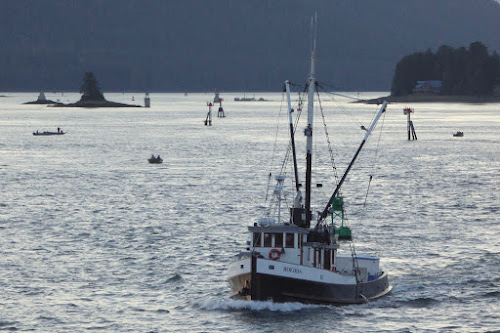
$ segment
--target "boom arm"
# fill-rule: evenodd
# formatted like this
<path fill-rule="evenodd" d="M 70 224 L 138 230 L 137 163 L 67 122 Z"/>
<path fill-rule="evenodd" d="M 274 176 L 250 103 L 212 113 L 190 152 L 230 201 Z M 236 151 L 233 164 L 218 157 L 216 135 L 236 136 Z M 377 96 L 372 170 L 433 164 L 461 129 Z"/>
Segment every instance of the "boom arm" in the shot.
<path fill-rule="evenodd" d="M 380 117 L 385 110 L 387 105 L 387 101 L 384 101 L 382 106 L 375 117 L 360 145 L 353 158 L 348 166 L 346 171 L 340 181 L 323 211 L 319 216 L 317 226 L 321 222 L 327 217 L 328 211 L 332 204 L 334 199 L 337 195 L 350 170 L 351 169 L 359 154 L 371 133 L 375 127 Z"/>

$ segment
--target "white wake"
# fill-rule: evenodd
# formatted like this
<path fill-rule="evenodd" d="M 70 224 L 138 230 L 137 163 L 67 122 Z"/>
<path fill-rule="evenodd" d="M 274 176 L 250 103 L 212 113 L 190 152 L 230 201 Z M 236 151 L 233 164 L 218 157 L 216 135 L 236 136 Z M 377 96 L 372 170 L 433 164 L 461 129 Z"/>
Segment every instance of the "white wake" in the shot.
<path fill-rule="evenodd" d="M 271 301 L 256 301 L 234 300 L 219 300 L 217 301 L 208 301 L 204 304 L 199 305 L 201 308 L 207 310 L 215 310 L 236 311 L 240 310 L 255 311 L 262 311 L 285 312 L 292 312 L 301 310 L 306 309 L 312 309 L 324 307 L 320 305 L 311 305 L 299 303 L 275 303 Z"/>

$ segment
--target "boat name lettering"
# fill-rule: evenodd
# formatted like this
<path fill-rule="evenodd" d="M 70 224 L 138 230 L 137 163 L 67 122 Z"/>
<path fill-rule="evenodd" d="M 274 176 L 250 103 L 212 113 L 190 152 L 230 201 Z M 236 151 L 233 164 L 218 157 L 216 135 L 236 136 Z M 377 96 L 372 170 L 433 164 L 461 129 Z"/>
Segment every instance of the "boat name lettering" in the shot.
<path fill-rule="evenodd" d="M 285 267 L 283 268 L 284 272 L 300 274 L 302 274 L 302 271 L 299 269 L 297 268 Z"/>

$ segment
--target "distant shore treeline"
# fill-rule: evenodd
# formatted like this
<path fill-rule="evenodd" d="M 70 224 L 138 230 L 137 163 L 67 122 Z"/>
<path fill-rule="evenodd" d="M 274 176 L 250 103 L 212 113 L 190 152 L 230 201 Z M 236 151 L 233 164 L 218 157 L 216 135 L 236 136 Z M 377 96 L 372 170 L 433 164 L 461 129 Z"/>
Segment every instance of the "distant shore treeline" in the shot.
<path fill-rule="evenodd" d="M 500 56 L 495 52 L 489 54 L 487 47 L 480 42 L 475 42 L 470 44 L 468 49 L 464 47 L 456 48 L 445 45 L 440 46 L 435 54 L 430 49 L 425 52 L 417 52 L 406 56 L 397 63 L 391 90 L 391 96 L 403 96 L 412 94 L 418 80 L 440 80 L 442 83 L 439 95 L 449 95 L 488 96 L 492 95 L 496 85 L 500 84 Z"/>

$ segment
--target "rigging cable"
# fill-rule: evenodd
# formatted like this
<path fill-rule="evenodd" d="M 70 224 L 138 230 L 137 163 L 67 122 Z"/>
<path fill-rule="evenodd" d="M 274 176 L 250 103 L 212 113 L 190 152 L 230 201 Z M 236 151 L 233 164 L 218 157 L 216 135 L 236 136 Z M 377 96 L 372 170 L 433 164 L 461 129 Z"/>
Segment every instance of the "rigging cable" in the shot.
<path fill-rule="evenodd" d="M 318 100 L 320 108 L 322 118 L 324 127 L 325 135 L 326 135 L 330 158 L 335 179 L 335 185 L 338 186 L 339 182 L 339 180 L 337 170 L 335 163 L 332 145 L 330 140 L 326 122 L 326 120 L 323 108 L 320 97 L 319 92 L 317 92 Z M 344 210 L 344 217 L 346 221 L 347 219 L 347 215 Z M 342 194 L 340 190 L 339 189 L 338 195 L 341 196 Z"/>
<path fill-rule="evenodd" d="M 333 151 L 329 136 L 325 117 L 320 97 L 319 92 L 317 92 L 317 95 L 319 103 L 321 113 L 324 127 L 325 134 L 327 139 L 328 146 L 330 157 L 331 162 L 335 178 L 335 182 L 337 186 L 338 184 L 338 176 L 336 166 L 335 164 Z"/>
<path fill-rule="evenodd" d="M 283 92 L 279 111 L 275 134 L 275 138 L 273 148 L 271 159 L 271 163 L 270 161 L 271 166 L 269 168 L 271 169 L 274 164 L 274 161 L 276 153 L 278 137 L 279 127 L 279 120 L 280 120 L 285 96 L 284 92 Z M 268 176 L 268 183 L 266 188 L 266 192 L 265 201 L 266 203 L 268 201 L 269 193 L 269 189 L 272 176 L 272 172 L 270 172 Z"/>
<path fill-rule="evenodd" d="M 386 112 L 384 112 L 382 119 L 381 125 L 378 138 L 376 147 L 375 152 L 374 162 L 372 165 L 372 171 L 370 175 L 369 176 L 369 180 L 367 189 L 364 202 L 363 204 L 364 208 L 366 205 L 367 197 L 369 193 L 371 182 L 373 178 L 373 170 L 375 167 L 377 163 L 378 157 L 378 153 L 380 142 L 381 137 L 385 120 L 385 118 Z"/>
<path fill-rule="evenodd" d="M 328 95 L 332 95 L 332 101 L 334 101 L 339 109 L 341 111 L 354 121 L 356 123 L 361 126 L 363 125 L 359 120 L 354 117 L 352 113 L 347 110 L 347 108 L 346 108 L 339 103 L 337 103 L 334 97 L 336 96 L 340 96 L 346 98 L 356 101 L 360 101 L 360 99 L 355 97 L 353 97 L 335 92 L 331 91 L 331 92 L 325 90 L 324 87 L 329 87 L 333 89 L 335 88 L 331 85 L 327 84 L 323 82 L 319 82 L 319 87 L 322 88 L 323 92 Z"/>
<path fill-rule="evenodd" d="M 359 120 L 350 112 L 342 105 L 335 100 L 333 100 L 340 111 L 346 115 L 354 122 L 359 126 L 363 126 L 363 123 Z M 323 93 L 334 96 L 338 94 L 334 93 L 323 91 Z"/>
<path fill-rule="evenodd" d="M 362 100 L 359 97 L 359 91 L 358 93 L 358 97 L 353 97 L 345 94 L 341 94 L 337 92 L 338 93 L 333 93 L 333 91 L 337 89 L 337 88 L 330 84 L 323 82 L 319 82 L 319 83 L 321 86 L 322 89 L 324 85 L 325 86 L 331 88 L 332 92 L 328 94 L 337 95 L 335 96 L 340 96 L 353 100 L 358 101 Z"/>
<path fill-rule="evenodd" d="M 274 159 L 275 159 L 278 142 L 278 135 L 280 126 L 279 121 L 281 117 L 285 96 L 283 92 L 281 101 L 280 110 L 278 116 L 278 123 L 276 129 L 275 135 L 275 139 L 271 164 L 274 165 Z M 287 176 L 287 168 L 289 164 L 292 148 L 290 139 L 286 153 L 283 162 L 282 162 L 279 175 Z M 268 178 L 268 182 L 266 190 L 266 197 L 265 202 L 267 203 L 269 197 L 269 193 L 270 185 L 272 178 L 272 173 L 269 173 Z M 298 125 L 299 119 L 300 121 L 301 110 L 299 110 L 298 115 L 295 120 L 295 125 L 294 123 L 293 130 L 295 134 Z M 286 192 L 282 192 L 284 201 L 288 200 Z M 270 217 L 272 208 L 270 205 L 268 215 Z M 291 86 L 297 86 L 296 84 L 290 83 Z M 276 205 L 275 210 L 278 210 L 278 205 Z M 301 104 L 300 101 L 300 94 L 299 97 L 299 104 Z"/>
<path fill-rule="evenodd" d="M 288 164 L 288 162 L 290 158 L 290 154 L 292 150 L 292 145 L 290 139 L 288 146 L 284 161 L 283 162 L 281 168 L 280 174 L 284 174 L 285 171 Z M 301 114 L 301 107 L 302 103 L 300 99 L 300 92 L 299 95 L 299 107 L 295 109 L 292 108 L 292 110 L 298 110 L 298 114 L 295 119 L 295 123 L 293 127 L 293 133 L 295 134 Z M 292 86 L 297 86 L 297 85 L 293 83 L 289 83 L 291 87 Z"/>

